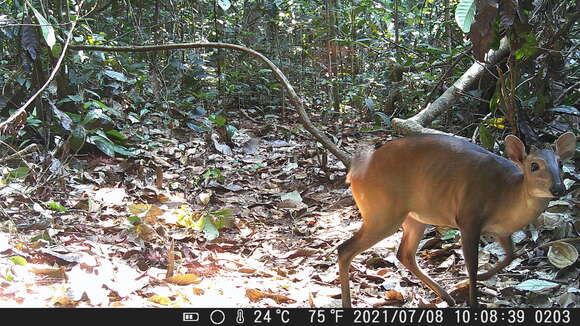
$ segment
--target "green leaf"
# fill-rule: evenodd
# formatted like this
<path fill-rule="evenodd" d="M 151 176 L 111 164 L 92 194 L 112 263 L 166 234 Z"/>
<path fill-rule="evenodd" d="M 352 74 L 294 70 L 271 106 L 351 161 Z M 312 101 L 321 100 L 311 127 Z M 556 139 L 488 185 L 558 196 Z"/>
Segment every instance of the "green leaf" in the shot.
<path fill-rule="evenodd" d="M 210 217 L 209 216 L 205 216 L 201 218 L 205 220 L 204 223 L 203 230 L 205 238 L 209 241 L 211 241 L 215 239 L 219 236 L 219 232 L 217 228 Z"/>
<path fill-rule="evenodd" d="M 374 106 L 375 107 L 373 99 L 369 98 L 365 98 L 364 100 L 366 107 L 370 110 L 374 110 Z"/>
<path fill-rule="evenodd" d="M 490 112 L 494 113 L 495 114 L 500 105 L 502 99 L 501 90 L 498 86 L 495 91 L 490 100 L 489 105 Z"/>
<path fill-rule="evenodd" d="M 135 225 L 142 223 L 141 219 L 137 216 L 129 216 L 127 219 L 127 220 L 130 224 Z"/>
<path fill-rule="evenodd" d="M 44 17 L 44 16 L 33 7 L 31 6 L 32 9 L 38 21 L 41 26 L 41 29 L 43 37 L 48 46 L 52 49 L 56 42 L 55 34 L 54 29 Z"/>
<path fill-rule="evenodd" d="M 68 95 L 63 99 L 57 102 L 59 104 L 70 102 L 76 102 L 78 103 L 83 101 L 83 97 L 79 95 Z"/>
<path fill-rule="evenodd" d="M 515 54 L 515 58 L 518 60 L 534 55 L 537 51 L 538 49 L 537 45 L 537 41 L 534 33 L 530 32 L 524 36 L 525 39 L 523 43 L 520 47 L 520 48 L 516 50 Z"/>
<path fill-rule="evenodd" d="M 52 47 L 51 51 L 54 57 L 58 57 L 60 56 L 62 51 L 62 47 L 61 45 L 57 43 Z"/>
<path fill-rule="evenodd" d="M 132 151 L 120 145 L 114 145 L 114 147 L 113 148 L 115 152 L 120 154 L 123 155 L 131 157 L 135 156 L 135 153 Z"/>
<path fill-rule="evenodd" d="M 109 136 L 114 139 L 120 140 L 122 141 L 127 140 L 128 137 L 116 130 L 109 130 L 104 133 L 108 136 Z"/>
<path fill-rule="evenodd" d="M 34 242 L 40 240 L 44 240 L 48 242 L 52 242 L 53 241 L 47 231 L 45 230 L 46 231 L 42 233 L 35 236 L 30 239 L 30 242 Z"/>
<path fill-rule="evenodd" d="M 231 3 L 230 0 L 218 0 L 217 2 L 220 7 L 225 11 L 226 11 L 231 7 Z"/>
<path fill-rule="evenodd" d="M 374 111 L 373 113 L 373 117 L 376 123 L 382 123 L 386 126 L 389 127 L 392 125 L 392 121 L 391 120 L 384 112 Z"/>
<path fill-rule="evenodd" d="M 20 167 L 13 169 L 10 171 L 8 175 L 9 179 L 25 179 L 28 175 L 30 171 L 30 169 L 26 167 Z"/>
<path fill-rule="evenodd" d="M 127 77 L 123 74 L 122 73 L 110 70 L 106 70 L 104 71 L 105 75 L 106 75 L 111 78 L 121 82 L 126 82 L 128 81 Z"/>
<path fill-rule="evenodd" d="M 210 212 L 211 215 L 218 216 L 230 216 L 233 212 L 233 210 L 229 209 L 224 209 L 224 210 L 212 212 Z"/>
<path fill-rule="evenodd" d="M 203 174 L 203 176 L 206 180 L 211 179 L 217 180 L 220 181 L 224 179 L 224 177 L 221 173 L 220 169 L 216 168 L 212 168 Z"/>
<path fill-rule="evenodd" d="M 228 137 L 233 137 L 233 136 L 237 130 L 237 128 L 231 125 L 227 125 L 226 127 L 225 125 L 226 132 Z"/>
<path fill-rule="evenodd" d="M 574 107 L 565 105 L 562 105 L 560 106 L 547 109 L 545 110 L 555 112 L 572 115 L 576 116 L 580 116 L 580 113 L 578 109 Z"/>
<path fill-rule="evenodd" d="M 52 201 L 48 201 L 50 202 L 45 202 L 45 205 L 50 209 L 54 211 L 63 212 L 67 211 L 68 209 L 59 203 Z"/>
<path fill-rule="evenodd" d="M 451 240 L 456 238 L 460 231 L 455 229 L 449 229 L 444 232 L 441 238 L 441 240 Z"/>
<path fill-rule="evenodd" d="M 515 286 L 516 289 L 523 291 L 539 291 L 554 288 L 559 286 L 559 284 L 552 282 L 543 280 L 533 279 L 529 279 Z"/>
<path fill-rule="evenodd" d="M 107 105 L 100 101 L 96 100 L 91 100 L 93 101 L 89 101 L 83 104 L 83 108 L 87 108 L 92 106 L 96 106 L 103 109 L 107 109 L 108 107 Z"/>
<path fill-rule="evenodd" d="M 69 141 L 70 148 L 72 153 L 77 153 L 84 145 L 86 141 L 87 134 L 86 130 L 83 125 L 78 124 L 72 131 L 71 136 L 71 137 Z"/>
<path fill-rule="evenodd" d="M 218 230 L 223 228 L 226 227 L 230 227 L 235 224 L 233 223 L 235 222 L 233 216 L 232 218 L 233 210 L 229 209 L 226 209 L 221 211 L 211 212 L 209 213 L 210 215 L 215 216 L 214 223 Z"/>
<path fill-rule="evenodd" d="M 217 116 L 214 114 L 213 114 L 209 116 L 208 119 L 209 120 L 216 125 L 222 127 L 220 126 L 225 126 L 226 122 L 226 121 L 225 117 L 221 116 Z"/>
<path fill-rule="evenodd" d="M 6 280 L 7 281 L 12 282 L 16 279 L 9 268 L 5 268 L 0 276 Z"/>
<path fill-rule="evenodd" d="M 460 0 L 460 3 L 456 6 L 455 17 L 456 22 L 460 28 L 464 33 L 469 33 L 471 25 L 474 21 L 476 5 L 475 0 Z"/>
<path fill-rule="evenodd" d="M 494 50 L 498 50 L 501 44 L 501 28 L 499 22 L 499 20 L 495 20 L 493 25 L 494 29 L 493 38 L 490 48 Z"/>
<path fill-rule="evenodd" d="M 546 97 L 544 92 L 537 92 L 537 99 L 535 103 L 534 102 L 533 110 L 535 113 L 540 114 L 544 112 L 546 108 L 548 99 Z"/>
<path fill-rule="evenodd" d="M 8 259 L 13 263 L 13 264 L 23 266 L 27 265 L 27 263 L 26 259 L 20 256 L 13 256 Z"/>
<path fill-rule="evenodd" d="M 87 125 L 91 124 L 93 121 L 98 120 L 102 121 L 105 124 L 113 124 L 112 120 L 103 110 L 99 109 L 94 109 L 89 111 L 83 120 L 81 124 L 86 126 Z"/>
<path fill-rule="evenodd" d="M 490 131 L 487 127 L 486 125 L 480 124 L 479 129 L 479 138 L 484 148 L 491 149 L 493 148 L 494 141 Z"/>
<path fill-rule="evenodd" d="M 114 144 L 113 144 L 107 139 L 103 137 L 96 135 L 89 138 L 92 144 L 93 143 L 100 150 L 107 155 L 111 157 L 114 157 L 115 150 L 114 149 Z"/>

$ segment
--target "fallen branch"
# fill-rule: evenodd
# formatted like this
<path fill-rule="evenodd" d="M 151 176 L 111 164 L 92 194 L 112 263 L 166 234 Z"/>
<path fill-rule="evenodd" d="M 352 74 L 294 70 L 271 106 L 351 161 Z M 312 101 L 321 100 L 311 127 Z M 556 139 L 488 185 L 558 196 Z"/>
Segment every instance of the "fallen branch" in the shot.
<path fill-rule="evenodd" d="M 228 43 L 210 42 L 204 43 L 182 43 L 146 46 L 104 46 L 82 45 L 71 45 L 69 48 L 73 50 L 104 51 L 113 52 L 138 52 L 159 51 L 176 49 L 199 48 L 220 48 L 231 49 L 241 51 L 249 54 L 265 63 L 272 71 L 277 80 L 284 86 L 288 93 L 292 104 L 296 107 L 300 121 L 306 130 L 312 134 L 321 144 L 347 166 L 349 166 L 350 158 L 348 154 L 341 150 L 327 137 L 314 126 L 304 108 L 303 102 L 297 94 L 288 80 L 281 70 L 265 56 L 258 52 L 243 46 Z"/>
<path fill-rule="evenodd" d="M 489 62 L 484 64 L 476 61 L 461 77 L 438 98 L 431 104 L 414 116 L 408 119 L 393 118 L 393 126 L 396 132 L 407 135 L 412 134 L 438 133 L 444 134 L 444 132 L 426 127 L 425 126 L 430 124 L 433 120 L 457 102 L 459 94 L 467 90 L 488 70 L 499 62 L 509 54 L 509 44 L 506 39 L 503 39 L 499 49 L 490 53 L 488 57 Z"/>

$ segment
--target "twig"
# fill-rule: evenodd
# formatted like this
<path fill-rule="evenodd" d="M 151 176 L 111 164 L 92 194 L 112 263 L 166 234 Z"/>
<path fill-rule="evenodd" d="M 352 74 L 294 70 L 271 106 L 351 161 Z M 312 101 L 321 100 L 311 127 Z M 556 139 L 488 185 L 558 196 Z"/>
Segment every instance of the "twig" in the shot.
<path fill-rule="evenodd" d="M 42 92 L 47 88 L 50 83 L 54 78 L 59 70 L 67 51 L 67 49 L 72 38 L 72 33 L 80 17 L 77 13 L 77 17 L 73 23 L 68 33 L 67 38 L 58 61 L 49 77 L 46 81 L 44 85 L 22 106 L 17 110 L 6 120 L 0 124 L 0 133 L 15 120 L 22 114 L 24 113 L 26 109 L 38 96 Z M 80 8 L 84 2 L 84 0 L 82 0 L 78 8 Z"/>
<path fill-rule="evenodd" d="M 446 78 L 452 73 L 453 69 L 463 58 L 471 49 L 471 48 L 467 50 L 466 50 L 459 54 L 451 64 L 447 70 L 439 80 L 437 84 L 433 87 L 429 94 L 425 97 L 424 102 L 425 103 L 422 108 L 422 109 L 426 108 L 426 107 L 430 102 L 433 95 L 441 85 Z"/>
<path fill-rule="evenodd" d="M 1 144 L 3 144 L 8 147 L 15 152 L 12 154 L 8 156 L 0 158 L 0 163 L 1 163 L 12 160 L 16 158 L 20 159 L 27 164 L 25 160 L 24 161 L 24 157 L 33 152 L 38 150 L 38 144 L 31 144 L 25 148 L 19 151 L 17 151 L 9 145 L 2 141 L 0 141 Z"/>
<path fill-rule="evenodd" d="M 558 97 L 554 103 L 557 104 L 561 103 L 561 102 L 568 93 L 574 90 L 578 90 L 577 89 L 580 85 L 580 81 L 577 82 L 562 92 L 563 93 L 559 96 Z"/>
<path fill-rule="evenodd" d="M 580 241 L 580 237 L 576 237 L 574 238 L 566 238 L 553 241 L 548 242 L 538 246 L 537 248 L 541 248 L 553 245 L 554 243 L 561 242 L 578 242 Z"/>

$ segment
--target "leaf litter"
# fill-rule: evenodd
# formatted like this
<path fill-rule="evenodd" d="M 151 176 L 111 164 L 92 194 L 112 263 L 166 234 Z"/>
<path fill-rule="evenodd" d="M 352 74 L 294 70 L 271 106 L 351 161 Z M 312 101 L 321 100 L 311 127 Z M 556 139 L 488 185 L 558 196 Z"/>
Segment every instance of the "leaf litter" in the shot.
<path fill-rule="evenodd" d="M 358 229 L 360 218 L 344 182 L 346 168 L 331 158 L 326 166 L 319 165 L 314 142 L 297 133 L 280 140 L 272 135 L 255 135 L 244 129 L 238 130 L 232 139 L 225 141 L 215 132 L 206 137 L 189 129 L 169 131 L 139 129 L 140 134 L 149 134 L 154 141 L 140 146 L 134 158 L 114 159 L 93 154 L 70 160 L 83 172 L 60 175 L 62 181 L 49 190 L 28 184 L 25 179 L 14 178 L 0 189 L 4 216 L 0 221 L 0 306 L 67 307 L 340 307 L 340 287 L 336 262 L 336 247 Z M 577 241 L 578 218 L 572 213 L 577 204 L 569 197 L 558 201 L 533 225 L 514 235 L 518 255 L 511 264 L 490 280 L 481 282 L 482 302 L 489 306 L 578 306 L 579 291 Z M 351 267 L 351 290 L 357 306 L 435 307 L 445 305 L 395 259 L 395 253 L 401 236 L 400 232 L 358 256 Z M 420 266 L 461 302 L 466 300 L 467 288 L 459 235 L 452 230 L 429 227 L 417 255 Z M 504 256 L 491 239 L 483 239 L 479 267 L 485 271 Z M 361 139 L 347 138 L 344 145 L 354 152 Z M 566 179 L 571 188 L 578 189 L 578 180 Z M 29 162 L 32 170 L 42 170 L 41 163 Z"/>

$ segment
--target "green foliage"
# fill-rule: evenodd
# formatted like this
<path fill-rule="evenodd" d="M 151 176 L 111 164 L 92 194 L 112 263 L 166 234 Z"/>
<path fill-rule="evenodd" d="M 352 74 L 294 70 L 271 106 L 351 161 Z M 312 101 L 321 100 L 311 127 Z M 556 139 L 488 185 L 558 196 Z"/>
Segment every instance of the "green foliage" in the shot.
<path fill-rule="evenodd" d="M 223 116 L 219 115 L 220 112 L 218 112 L 214 114 L 210 114 L 207 119 L 208 121 L 216 127 L 220 128 L 224 128 L 226 132 L 226 136 L 228 140 L 232 137 L 237 130 L 238 129 L 234 126 L 227 124 L 227 119 Z"/>
<path fill-rule="evenodd" d="M 52 201 L 48 201 L 50 202 L 45 202 L 45 205 L 51 210 L 59 212 L 64 212 L 68 210 L 68 209 L 59 203 Z"/>
<path fill-rule="evenodd" d="M 37 19 L 39 24 L 41 25 L 40 28 L 42 32 L 43 37 L 47 45 L 52 49 L 56 42 L 55 32 L 54 29 L 42 14 L 37 10 L 33 7 L 31 7 Z"/>
<path fill-rule="evenodd" d="M 53 243 L 53 239 L 50 236 L 46 230 L 45 231 L 37 235 L 32 237 L 29 242 L 33 242 L 41 240 L 45 241 L 49 243 Z"/>
<path fill-rule="evenodd" d="M 232 211 L 228 210 L 214 211 L 201 214 L 194 213 L 189 207 L 183 207 L 179 209 L 177 222 L 180 226 L 191 228 L 197 231 L 200 231 L 204 233 L 204 237 L 209 241 L 216 239 L 219 235 L 219 231 L 220 229 L 232 226 L 234 221 L 232 217 Z"/>
<path fill-rule="evenodd" d="M 273 61 L 287 76 L 313 115 L 331 116 L 347 122 L 356 117 L 374 122 L 374 128 L 389 128 L 391 117 L 409 117 L 424 107 L 456 80 L 474 62 L 464 54 L 470 45 L 463 38 L 476 18 L 476 0 L 444 1 L 377 1 L 365 0 L 326 2 L 306 1 L 243 1 L 217 0 L 213 2 L 176 1 L 169 6 L 157 6 L 155 1 L 137 1 L 126 7 L 115 1 L 79 21 L 74 33 L 74 43 L 117 45 L 150 44 L 211 41 L 243 44 L 262 53 Z M 222 127 L 230 138 L 234 133 L 241 111 L 265 118 L 267 124 L 284 121 L 294 112 L 286 106 L 287 94 L 269 69 L 249 56 L 235 51 L 208 49 L 189 49 L 157 52 L 110 52 L 70 51 L 61 70 L 49 89 L 42 94 L 43 101 L 53 103 L 47 110 L 34 104 L 29 108 L 26 127 L 8 141 L 18 142 L 18 146 L 35 141 L 55 146 L 61 143 L 56 139 L 67 139 L 72 153 L 94 147 L 108 155 L 131 155 L 134 142 L 150 143 L 151 135 L 135 133 L 131 127 L 138 125 L 155 126 L 160 123 L 185 125 L 199 134 Z M 68 31 L 75 7 L 71 1 L 31 1 L 7 1 L 0 9 L 0 30 L 0 89 L 8 91 L 0 97 L 0 108 L 4 119 L 27 99 L 40 85 L 33 84 L 32 63 L 22 59 L 35 53 L 43 76 L 52 70 L 55 56 L 63 49 L 56 35 L 63 37 Z M 499 47 L 500 35 L 509 35 L 517 59 L 531 58 L 546 40 L 537 38 L 550 36 L 541 28 L 547 23 L 546 31 L 557 31 L 573 8 L 574 2 L 563 2 L 552 12 L 543 7 L 523 8 L 515 1 L 500 1 L 499 13 L 493 16 L 493 5 L 483 22 L 487 32 L 474 45 L 481 54 Z M 540 91 L 530 82 L 520 85 L 518 81 L 518 97 L 539 113 L 556 97 L 547 86 Z M 17 24 L 25 18 L 43 24 L 24 37 Z M 518 15 L 537 12 L 532 28 L 518 25 Z M 497 117 L 501 114 L 499 97 L 495 95 L 490 100 L 490 109 Z M 488 128 L 493 135 L 495 127 L 470 120 L 468 134 L 475 128 Z M 579 97 L 578 92 L 571 92 L 561 103 L 574 106 Z M 466 122 L 441 119 L 436 122 L 442 129 Z M 465 96 L 456 107 L 474 107 L 477 100 Z M 567 52 L 573 43 L 563 39 L 559 51 Z M 542 21 L 545 12 L 553 13 L 554 21 Z M 569 62 L 570 71 L 576 71 L 577 62 Z M 395 101 L 389 96 L 396 90 L 400 95 Z M 395 66 L 404 70 L 400 75 L 394 74 Z M 54 138 L 47 140 L 39 139 L 46 135 Z"/>
<path fill-rule="evenodd" d="M 132 225 L 137 225 L 141 223 L 142 223 L 142 219 L 137 216 L 132 215 L 132 216 L 127 217 L 127 222 Z"/>
<path fill-rule="evenodd" d="M 30 169 L 27 167 L 17 167 L 19 168 L 10 169 L 6 175 L 2 177 L 2 179 L 0 183 L 5 184 L 18 180 L 22 180 L 26 178 L 30 172 Z"/>
<path fill-rule="evenodd" d="M 27 261 L 24 257 L 18 256 L 12 256 L 8 259 L 15 265 L 25 266 L 27 265 Z"/>
<path fill-rule="evenodd" d="M 515 58 L 519 60 L 533 55 L 537 52 L 538 48 L 537 47 L 537 41 L 535 35 L 530 32 L 525 34 L 523 38 L 524 40 L 523 44 L 521 45 L 519 49 L 517 49 L 515 54 Z"/>
<path fill-rule="evenodd" d="M 205 238 L 209 241 L 216 239 L 219 235 L 219 230 L 225 227 L 230 227 L 233 223 L 233 218 L 231 217 L 232 211 L 230 210 L 224 210 L 216 212 L 211 212 L 207 214 L 200 217 L 194 225 L 194 229 L 199 231 L 203 231 Z"/>
<path fill-rule="evenodd" d="M 448 229 L 442 234 L 441 239 L 442 240 L 446 241 L 447 240 L 453 240 L 457 238 L 460 234 L 460 231 L 455 229 Z"/>
<path fill-rule="evenodd" d="M 221 172 L 221 170 L 217 168 L 212 168 L 214 169 L 210 169 L 203 174 L 203 179 L 204 177 L 205 181 L 211 180 L 215 180 L 219 182 L 223 181 L 224 179 L 225 178 Z"/>
<path fill-rule="evenodd" d="M 490 129 L 484 124 L 480 124 L 479 129 L 479 138 L 481 145 L 489 150 L 493 150 L 494 141 Z"/>
<path fill-rule="evenodd" d="M 460 1 L 456 8 L 455 15 L 455 20 L 457 24 L 464 33 L 468 33 L 469 32 L 475 16 L 476 2 L 475 0 L 460 0 Z"/>

